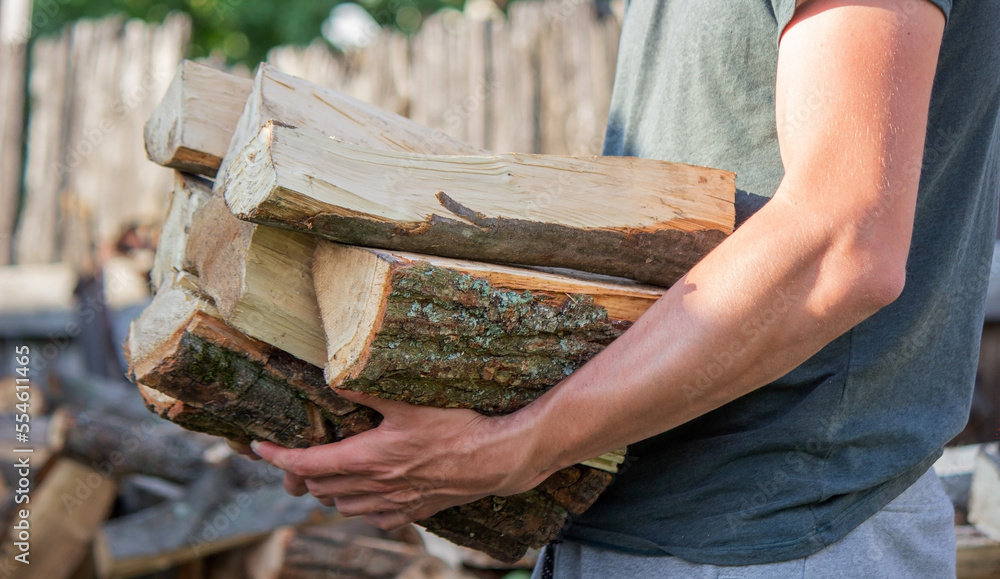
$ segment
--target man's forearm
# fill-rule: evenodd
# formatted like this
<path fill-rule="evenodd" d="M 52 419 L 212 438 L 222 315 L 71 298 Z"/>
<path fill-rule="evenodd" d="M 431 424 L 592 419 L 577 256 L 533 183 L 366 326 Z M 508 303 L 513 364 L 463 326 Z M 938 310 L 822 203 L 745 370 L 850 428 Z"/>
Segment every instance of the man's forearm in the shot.
<path fill-rule="evenodd" d="M 538 464 L 560 468 L 674 428 L 782 376 L 844 332 L 895 298 L 901 288 L 898 281 L 881 276 L 876 247 L 868 251 L 856 247 L 845 252 L 835 238 L 838 232 L 817 230 L 815 217 L 778 199 L 766 206 L 671 289 L 623 335 L 598 356 L 530 406 L 507 420 L 529 440 L 539 440 Z"/>
<path fill-rule="evenodd" d="M 930 95 L 944 20 L 938 8 L 922 2 L 904 13 L 899 6 L 837 0 L 812 0 L 799 9 L 780 42 L 776 93 L 777 122 L 808 105 L 811 91 L 824 87 L 832 97 L 795 131 L 778 132 L 785 176 L 773 199 L 688 273 L 624 334 L 593 360 L 525 409 L 504 419 L 511 432 L 532 443 L 531 469 L 556 469 L 669 430 L 781 377 L 846 331 L 898 297 L 902 289 L 914 215 Z M 726 366 L 715 361 L 722 353 L 729 353 Z"/>

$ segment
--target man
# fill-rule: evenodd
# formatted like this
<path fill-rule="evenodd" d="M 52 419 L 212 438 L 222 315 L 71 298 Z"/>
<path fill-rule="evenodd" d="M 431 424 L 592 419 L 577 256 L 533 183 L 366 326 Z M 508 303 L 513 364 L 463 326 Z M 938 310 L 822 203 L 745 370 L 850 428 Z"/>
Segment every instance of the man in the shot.
<path fill-rule="evenodd" d="M 308 493 L 381 527 L 397 526 L 485 495 L 524 492 L 560 468 L 630 444 L 628 465 L 593 508 L 564 529 L 564 542 L 548 549 L 537 575 L 574 576 L 793 577 L 943 577 L 955 575 L 951 509 L 929 467 L 968 417 L 1000 188 L 1000 3 L 954 0 L 633 0 L 626 16 L 605 153 L 651 157 L 728 169 L 737 173 L 737 231 L 699 263 L 616 342 L 536 402 L 510 416 L 486 418 L 470 411 L 424 408 L 342 393 L 385 414 L 381 427 L 339 443 L 300 451 L 255 444 L 256 453 L 287 471 L 286 486 L 293 494 Z"/>

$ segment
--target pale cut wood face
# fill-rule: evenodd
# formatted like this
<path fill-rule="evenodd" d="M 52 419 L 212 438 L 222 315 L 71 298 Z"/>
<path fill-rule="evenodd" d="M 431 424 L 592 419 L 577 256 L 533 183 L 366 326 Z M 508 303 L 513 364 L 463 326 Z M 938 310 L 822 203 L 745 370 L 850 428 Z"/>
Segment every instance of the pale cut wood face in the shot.
<path fill-rule="evenodd" d="M 330 384 L 338 383 L 353 368 L 357 367 L 365 354 L 375 333 L 389 288 L 390 263 L 375 252 L 321 241 L 315 250 L 313 261 L 314 280 L 318 280 L 316 290 L 322 316 L 328 356 L 325 367 L 325 377 Z"/>
<path fill-rule="evenodd" d="M 597 157 L 583 158 L 520 154 L 469 156 L 437 156 L 373 149 L 331 139 L 309 130 L 270 124 L 243 151 L 238 167 L 265 185 L 272 171 L 274 185 L 302 195 L 295 198 L 302 214 L 329 213 L 356 214 L 381 220 L 415 223 L 427 222 L 436 214 L 459 220 L 465 217 L 442 200 L 441 193 L 464 210 L 491 218 L 556 224 L 583 229 L 643 230 L 674 229 L 686 231 L 713 229 L 731 234 L 734 216 L 733 201 L 735 186 L 731 173 L 686 165 L 623 157 Z M 230 208 L 236 214 L 250 214 L 256 206 L 268 202 L 270 192 L 256 186 L 257 195 L 227 195 Z M 250 168 L 258 164 L 270 164 L 266 167 Z"/>
<path fill-rule="evenodd" d="M 159 353 L 170 347 L 195 313 L 204 312 L 217 315 L 214 307 L 210 304 L 175 285 L 160 288 L 153 302 L 130 325 L 128 341 L 128 357 L 134 374 L 140 381 L 158 362 Z"/>
<path fill-rule="evenodd" d="M 214 176 L 226 152 L 251 88 L 251 81 L 192 61 L 183 61 L 163 98 L 144 127 L 144 143 L 149 159 L 161 165 L 208 176 Z"/>

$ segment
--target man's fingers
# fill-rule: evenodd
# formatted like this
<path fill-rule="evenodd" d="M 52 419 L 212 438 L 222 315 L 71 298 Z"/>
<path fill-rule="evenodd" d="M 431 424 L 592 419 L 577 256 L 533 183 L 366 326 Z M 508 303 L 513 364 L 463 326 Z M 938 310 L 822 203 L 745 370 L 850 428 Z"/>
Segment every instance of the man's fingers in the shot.
<path fill-rule="evenodd" d="M 348 449 L 346 444 L 350 439 L 344 441 L 302 449 L 288 449 L 267 441 L 251 443 L 251 447 L 255 453 L 272 465 L 303 478 L 321 477 L 342 474 L 347 474 L 342 466 L 345 454 Z"/>
<path fill-rule="evenodd" d="M 341 497 L 386 494 L 396 490 L 400 490 L 399 485 L 390 485 L 374 480 L 370 477 L 357 475 L 340 475 L 306 479 L 306 484 L 311 494 L 318 497 Z"/>
<path fill-rule="evenodd" d="M 309 491 L 304 479 L 291 473 L 286 472 L 283 481 L 283 487 L 288 494 L 298 497 L 307 494 Z"/>

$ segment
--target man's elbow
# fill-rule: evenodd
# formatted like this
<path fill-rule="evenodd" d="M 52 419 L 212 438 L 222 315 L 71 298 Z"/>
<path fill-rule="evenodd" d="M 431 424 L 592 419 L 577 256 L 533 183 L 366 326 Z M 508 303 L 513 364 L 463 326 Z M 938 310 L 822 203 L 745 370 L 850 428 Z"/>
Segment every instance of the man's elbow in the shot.
<path fill-rule="evenodd" d="M 889 305 L 899 298 L 903 291 L 905 284 L 905 260 L 902 264 L 890 263 L 868 275 L 863 287 L 865 294 L 863 298 L 868 305 L 872 309 L 872 313 Z"/>
<path fill-rule="evenodd" d="M 825 251 L 820 263 L 813 303 L 820 307 L 815 313 L 822 319 L 852 321 L 852 326 L 894 302 L 902 294 L 906 279 L 907 243 L 905 247 L 896 240 L 885 240 L 877 241 L 869 237 L 848 234 L 837 243 L 831 244 Z"/>
<path fill-rule="evenodd" d="M 906 259 L 883 254 L 867 260 L 861 258 L 862 265 L 854 269 L 854 275 L 847 275 L 846 303 L 849 309 L 854 310 L 854 315 L 866 317 L 889 305 L 899 298 L 903 291 L 906 279 Z"/>

